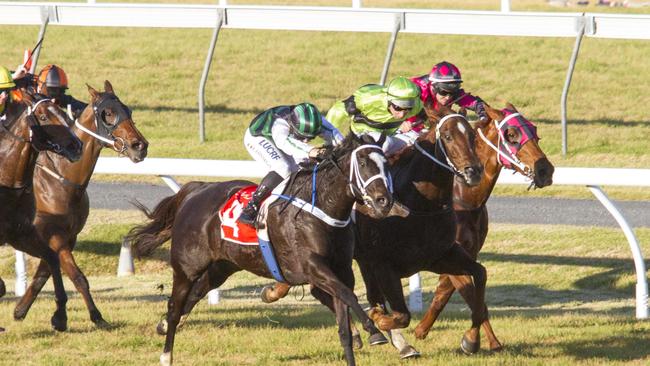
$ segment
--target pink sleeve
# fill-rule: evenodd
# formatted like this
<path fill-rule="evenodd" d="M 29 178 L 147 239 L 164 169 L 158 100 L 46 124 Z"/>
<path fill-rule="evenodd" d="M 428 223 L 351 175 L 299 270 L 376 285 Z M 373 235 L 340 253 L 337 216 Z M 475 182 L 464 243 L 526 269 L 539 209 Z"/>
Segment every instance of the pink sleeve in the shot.
<path fill-rule="evenodd" d="M 480 99 L 476 97 L 475 97 L 461 89 L 461 96 L 453 102 L 456 104 L 462 107 L 464 107 L 470 109 L 474 111 Z"/>

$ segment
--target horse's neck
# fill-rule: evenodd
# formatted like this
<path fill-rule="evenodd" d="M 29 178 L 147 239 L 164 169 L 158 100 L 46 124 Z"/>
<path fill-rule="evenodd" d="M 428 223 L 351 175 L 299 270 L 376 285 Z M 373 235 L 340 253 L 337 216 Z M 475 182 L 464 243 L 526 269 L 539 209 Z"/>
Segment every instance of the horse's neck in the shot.
<path fill-rule="evenodd" d="M 39 158 L 39 162 L 69 182 L 82 187 L 86 187 L 93 173 L 102 148 L 102 144 L 97 139 L 85 132 L 75 124 L 78 123 L 85 128 L 96 133 L 95 118 L 90 104 L 71 128 L 73 132 L 83 143 L 81 160 L 75 162 L 71 162 L 62 156 L 48 151 L 46 156 Z"/>
<path fill-rule="evenodd" d="M 477 135 L 475 139 L 476 153 L 484 168 L 483 174 L 480 183 L 476 186 L 470 187 L 462 182 L 454 182 L 454 200 L 458 209 L 473 209 L 478 208 L 485 204 L 489 198 L 495 186 L 502 168 L 502 166 L 499 161 L 497 152 L 491 147 L 478 135 L 480 131 L 477 131 Z M 498 134 L 494 123 L 490 123 L 487 127 L 482 130 L 484 135 L 493 145 L 498 147 Z"/>
<path fill-rule="evenodd" d="M 395 177 L 396 185 L 396 194 L 399 200 L 405 204 L 410 208 L 418 210 L 436 209 L 451 202 L 454 175 L 447 169 L 441 166 L 427 157 L 421 152 L 416 150 L 407 166 L 399 176 Z M 419 143 L 429 154 L 434 156 L 438 160 L 446 163 L 446 159 L 437 145 L 442 142 L 426 140 Z M 426 200 L 421 200 L 423 196 Z"/>
<path fill-rule="evenodd" d="M 9 121 L 9 127 L 5 130 L 0 131 L 0 156 L 3 156 L 0 160 L 0 186 L 14 188 L 20 188 L 31 185 L 33 172 L 38 152 L 31 148 L 29 129 L 26 119 L 26 115 L 23 112 L 15 121 Z"/>
<path fill-rule="evenodd" d="M 349 217 L 355 200 L 352 196 L 348 184 L 349 170 L 348 172 L 342 164 L 338 163 L 342 170 L 342 174 L 335 165 L 328 164 L 326 168 L 317 170 L 316 185 L 316 197 L 315 206 L 331 217 L 336 219 L 345 220 Z M 302 187 L 292 190 L 301 195 L 298 197 L 310 203 L 312 199 L 311 193 L 313 189 L 312 178 L 311 173 L 298 176 L 292 187 Z M 349 166 L 349 162 L 346 162 L 347 166 Z"/>

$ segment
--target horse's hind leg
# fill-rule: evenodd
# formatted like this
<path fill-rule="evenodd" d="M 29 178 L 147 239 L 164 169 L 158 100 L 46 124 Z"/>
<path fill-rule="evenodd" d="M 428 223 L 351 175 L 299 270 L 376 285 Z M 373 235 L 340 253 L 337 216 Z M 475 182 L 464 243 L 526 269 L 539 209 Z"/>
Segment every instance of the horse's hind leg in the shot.
<path fill-rule="evenodd" d="M 205 270 L 198 280 L 194 281 L 191 289 L 189 293 L 181 316 L 176 329 L 180 329 L 185 323 L 191 311 L 196 304 L 207 295 L 210 290 L 218 288 L 234 273 L 240 270 L 229 262 L 218 262 L 212 264 L 207 272 Z M 166 319 L 162 319 L 157 326 L 157 333 L 164 336 L 167 332 L 168 324 Z"/>
<path fill-rule="evenodd" d="M 285 297 L 288 293 L 291 288 L 289 284 L 278 282 L 274 283 L 276 284 L 270 285 L 266 285 L 262 290 L 260 295 L 261 299 L 264 303 L 271 303 Z"/>
<path fill-rule="evenodd" d="M 415 334 L 417 339 L 424 339 L 428 334 L 432 326 L 448 302 L 455 289 L 448 275 L 442 274 L 439 278 L 439 283 L 435 291 L 434 297 L 429 307 L 421 320 L 415 328 Z"/>
<path fill-rule="evenodd" d="M 45 261 L 41 259 L 31 282 L 25 293 L 19 301 L 14 310 L 14 320 L 23 320 L 26 316 L 29 310 L 33 304 L 36 298 L 49 278 L 50 276 L 50 270 L 48 265 Z"/>
<path fill-rule="evenodd" d="M 164 348 L 160 358 L 160 364 L 163 366 L 170 366 L 173 361 L 173 346 L 177 327 L 189 293 L 190 293 L 193 283 L 184 273 L 177 273 L 175 269 L 173 281 L 172 294 L 168 301 L 167 322 L 168 326 Z"/>
<path fill-rule="evenodd" d="M 462 351 L 469 354 L 477 352 L 480 348 L 480 326 L 487 318 L 487 313 L 485 305 L 485 286 L 487 278 L 487 274 L 485 268 L 469 256 L 466 251 L 458 245 L 453 245 L 451 249 L 447 252 L 445 257 L 435 263 L 431 266 L 431 270 L 438 273 L 446 273 L 454 275 L 471 275 L 474 283 L 470 282 L 464 285 L 459 284 L 455 286 L 464 296 L 472 312 L 472 327 L 465 334 L 461 342 L 461 347 Z M 457 280 L 457 278 L 451 278 L 452 282 Z"/>

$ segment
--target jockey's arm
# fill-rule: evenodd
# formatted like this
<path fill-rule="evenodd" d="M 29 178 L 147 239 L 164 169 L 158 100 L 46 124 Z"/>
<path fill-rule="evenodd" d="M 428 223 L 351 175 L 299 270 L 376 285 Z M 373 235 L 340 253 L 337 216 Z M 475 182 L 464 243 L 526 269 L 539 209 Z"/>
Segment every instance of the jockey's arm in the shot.
<path fill-rule="evenodd" d="M 309 151 L 314 148 L 310 145 L 294 138 L 290 134 L 291 130 L 287 121 L 283 119 L 277 119 L 273 124 L 271 131 L 273 141 L 278 149 L 290 156 L 297 162 L 305 161 L 309 159 Z"/>

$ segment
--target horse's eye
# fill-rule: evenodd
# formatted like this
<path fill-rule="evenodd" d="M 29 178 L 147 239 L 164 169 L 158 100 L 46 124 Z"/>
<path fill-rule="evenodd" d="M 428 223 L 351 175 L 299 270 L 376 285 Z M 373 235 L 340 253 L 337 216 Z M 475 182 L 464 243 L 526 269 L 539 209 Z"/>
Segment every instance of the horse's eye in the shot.
<path fill-rule="evenodd" d="M 449 142 L 452 141 L 452 137 L 450 133 L 446 133 L 442 136 L 446 139 L 445 140 Z"/>
<path fill-rule="evenodd" d="M 365 159 L 360 159 L 359 162 L 360 167 L 365 167 L 367 164 Z"/>
<path fill-rule="evenodd" d="M 44 114 L 40 114 L 42 115 L 39 115 L 39 120 L 44 122 L 48 119 L 47 118 Z"/>

